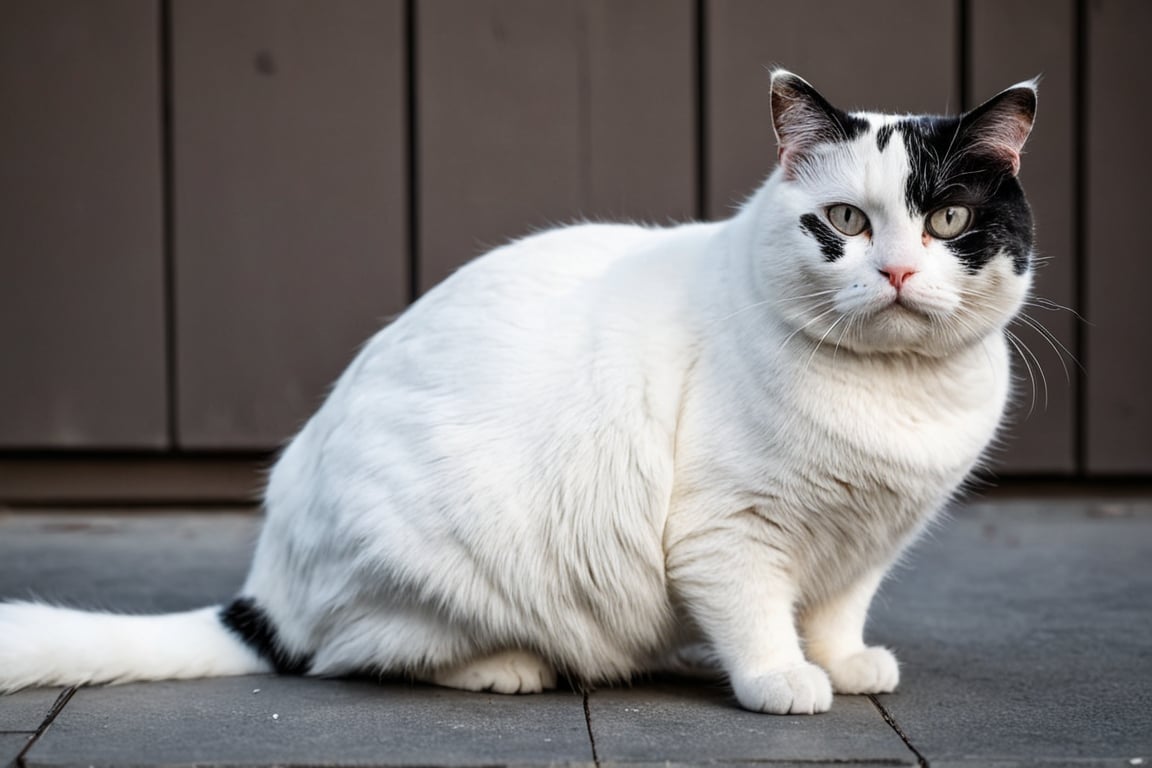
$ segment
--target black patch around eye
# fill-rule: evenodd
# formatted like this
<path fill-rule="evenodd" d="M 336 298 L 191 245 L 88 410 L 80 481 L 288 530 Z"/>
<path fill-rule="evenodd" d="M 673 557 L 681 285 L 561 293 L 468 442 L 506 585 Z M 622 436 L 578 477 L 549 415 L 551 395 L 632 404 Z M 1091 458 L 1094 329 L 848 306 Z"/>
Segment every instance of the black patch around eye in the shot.
<path fill-rule="evenodd" d="M 842 257 L 844 253 L 844 239 L 840 236 L 818 216 L 812 213 L 805 213 L 800 218 L 800 227 L 803 231 L 816 240 L 827 262 L 833 262 Z"/>
<path fill-rule="evenodd" d="M 250 597 L 240 597 L 221 610 L 219 617 L 222 624 L 234 633 L 255 652 L 270 663 L 278 674 L 301 675 L 306 673 L 311 664 L 311 656 L 299 656 L 286 652 L 281 645 L 276 627 L 262 608 Z"/>
<path fill-rule="evenodd" d="M 906 204 L 913 215 L 922 217 L 947 204 L 962 204 L 972 209 L 973 219 L 967 231 L 954 239 L 942 241 L 971 274 L 975 274 L 999 253 L 1004 252 L 1010 256 L 1015 274 L 1022 274 L 1030 268 L 1033 243 L 1032 215 L 1019 182 L 1004 165 L 976 152 L 967 151 L 963 135 L 959 134 L 960 117 L 914 117 L 891 124 L 902 134 L 909 161 L 910 170 L 905 189 Z"/>
<path fill-rule="evenodd" d="M 893 125 L 889 124 L 878 129 L 876 136 L 877 147 L 880 152 L 884 151 L 888 145 L 895 129 Z"/>

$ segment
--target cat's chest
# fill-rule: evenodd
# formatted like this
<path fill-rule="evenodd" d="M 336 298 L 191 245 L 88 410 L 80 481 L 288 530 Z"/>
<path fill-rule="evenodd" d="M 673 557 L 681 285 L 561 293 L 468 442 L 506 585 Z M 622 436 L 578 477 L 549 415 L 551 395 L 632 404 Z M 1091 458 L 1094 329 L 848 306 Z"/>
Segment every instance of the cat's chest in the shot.
<path fill-rule="evenodd" d="M 685 411 L 678 459 L 681 489 L 703 492 L 719 506 L 754 507 L 789 531 L 812 538 L 807 549 L 815 559 L 864 565 L 898 547 L 953 492 L 994 436 L 1007 393 L 1007 367 L 995 366 L 995 355 L 980 355 L 972 365 L 963 362 L 947 370 L 867 364 L 853 368 L 851 361 L 829 360 L 766 376 L 761 370 L 728 368 L 728 376 L 701 376 Z"/>
<path fill-rule="evenodd" d="M 921 475 L 928 483 L 966 473 L 995 435 L 1007 397 L 1010 379 L 1006 350 L 999 338 L 989 338 L 986 343 L 947 360 L 824 357 L 802 367 L 786 366 L 781 374 L 765 378 L 767 396 L 756 403 L 757 419 L 811 453 L 814 460 L 856 467 L 862 463 L 908 474 L 909 484 Z"/>
<path fill-rule="evenodd" d="M 899 473 L 912 484 L 918 476 L 929 482 L 965 473 L 991 440 L 999 422 L 1008 388 L 998 385 L 997 378 L 982 371 L 969 375 L 874 369 L 865 371 L 840 371 L 833 375 L 809 375 L 777 392 L 775 403 L 765 402 L 757 409 L 761 418 L 801 455 L 830 468 L 839 466 L 842 471 Z"/>
<path fill-rule="evenodd" d="M 882 374 L 865 379 L 850 375 L 831 376 L 763 391 L 759 400 L 739 414 L 731 397 L 723 408 L 734 429 L 727 435 L 728 447 L 721 448 L 709 437 L 711 471 L 697 476 L 702 483 L 718 482 L 711 495 L 732 510 L 751 507 L 757 513 L 748 524 L 764 521 L 788 555 L 804 601 L 820 602 L 872 570 L 885 566 L 939 509 L 970 470 L 995 432 L 1004 393 L 977 377 L 957 389 L 932 377 L 893 379 Z"/>

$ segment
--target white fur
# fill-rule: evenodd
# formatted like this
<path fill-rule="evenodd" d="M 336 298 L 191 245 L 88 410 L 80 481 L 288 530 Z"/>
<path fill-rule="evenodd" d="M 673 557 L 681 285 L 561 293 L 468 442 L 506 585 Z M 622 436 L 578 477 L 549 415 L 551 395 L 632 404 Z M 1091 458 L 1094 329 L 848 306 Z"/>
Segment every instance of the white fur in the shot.
<path fill-rule="evenodd" d="M 1002 255 L 972 276 L 938 243 L 928 242 L 900 198 L 908 163 L 898 140 L 880 154 L 872 131 L 851 144 L 824 148 L 815 170 L 788 181 L 778 171 L 731 221 L 666 228 L 589 224 L 550 231 L 502 247 L 462 269 L 369 342 L 277 463 L 267 488 L 267 523 L 244 591 L 272 618 L 286 652 L 312 655 L 311 675 L 333 675 L 372 668 L 466 688 L 533 691 L 552 685 L 557 670 L 587 684 L 620 680 L 652 668 L 689 643 L 705 643 L 746 708 L 771 712 L 818 712 L 830 707 L 832 692 L 888 692 L 898 681 L 893 654 L 864 645 L 867 606 L 887 567 L 956 489 L 994 436 L 1010 385 L 1003 328 L 1019 307 L 1030 283 Z M 124 619 L 125 636 L 113 620 L 10 604 L 0 607 L 0 687 L 252 672 L 262 666 L 203 613 L 168 619 Z M 796 222 L 801 214 L 840 201 L 865 209 L 875 225 L 872 246 L 851 241 L 843 258 L 829 264 Z M 891 305 L 895 290 L 878 270 L 894 262 L 917 267 L 904 292 L 908 309 Z"/>
<path fill-rule="evenodd" d="M 0 693 L 31 686 L 72 685 L 163 679 L 185 679 L 270 672 L 270 666 L 230 633 L 224 632 L 217 618 L 219 606 L 160 616 L 133 616 L 83 611 L 30 603 L 0 603 Z"/>

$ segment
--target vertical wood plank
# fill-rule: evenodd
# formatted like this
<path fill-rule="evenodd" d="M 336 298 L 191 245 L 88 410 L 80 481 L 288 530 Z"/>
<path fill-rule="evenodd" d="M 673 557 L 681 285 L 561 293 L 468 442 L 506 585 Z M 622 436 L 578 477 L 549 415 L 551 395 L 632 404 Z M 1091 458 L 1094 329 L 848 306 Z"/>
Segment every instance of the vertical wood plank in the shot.
<path fill-rule="evenodd" d="M 1087 252 L 1085 257 L 1087 338 L 1086 343 L 1086 465 L 1093 474 L 1138 474 L 1152 472 L 1152 343 L 1149 339 L 1152 315 L 1148 292 L 1152 282 L 1152 265 L 1148 245 L 1148 187 L 1152 172 L 1152 158 L 1146 149 L 1145 127 L 1152 118 L 1148 95 L 1152 90 L 1152 69 L 1148 64 L 1148 32 L 1152 27 L 1152 4 L 1138 0 L 1094 0 L 1088 4 L 1087 121 Z"/>
<path fill-rule="evenodd" d="M 325 390 L 351 359 L 360 343 L 406 303 L 409 288 L 406 230 L 406 59 L 404 10 L 401 0 L 334 0 L 322 3 L 303 0 L 176 0 L 173 9 L 174 125 L 179 446 L 188 449 L 265 449 L 282 443 L 317 406 Z"/>
<path fill-rule="evenodd" d="M 586 51 L 588 69 L 584 113 L 587 137 L 582 161 L 588 166 L 584 205 L 586 214 L 611 220 L 636 220 L 660 224 L 692 218 L 697 214 L 696 55 L 695 9 L 692 0 L 583 0 L 587 26 Z"/>
<path fill-rule="evenodd" d="M 1017 82 L 1042 74 L 1036 126 L 1025 149 L 1020 178 L 1033 209 L 1037 235 L 1036 250 L 1043 264 L 1038 267 L 1034 296 L 1076 310 L 1076 245 L 1075 72 L 1075 0 L 969 0 L 970 72 L 968 102 L 972 107 Z M 998 469 L 1008 473 L 1074 473 L 1076 469 L 1076 362 L 1058 346 L 1076 350 L 1076 316 L 1070 311 L 1056 311 L 1034 306 L 1025 308 L 1030 319 L 1019 320 L 1011 329 L 1028 352 L 1015 354 L 1014 367 L 1017 377 L 1017 396 Z M 1057 337 L 1054 344 L 1029 325 L 1033 322 L 1042 324 Z"/>
<path fill-rule="evenodd" d="M 680 0 L 420 0 L 416 22 L 417 36 L 420 288 L 426 291 L 463 263 L 491 247 L 541 227 L 586 217 L 625 218 L 661 221 L 689 216 L 695 211 L 694 33 L 692 3 Z"/>
<path fill-rule="evenodd" d="M 162 203 L 160 158 L 159 33 L 156 4 L 147 0 L 5 2 L 0 29 L 0 359 L 0 448 L 160 448 L 167 443 L 164 348 Z"/>
<path fill-rule="evenodd" d="M 726 218 L 759 184 L 775 165 L 776 145 L 771 121 L 769 68 L 782 65 L 809 81 L 838 107 L 850 110 L 939 113 L 960 111 L 957 9 L 954 0 L 872 0 L 864 6 L 854 0 L 823 0 L 817 3 L 786 0 L 706 0 L 707 190 L 707 212 L 710 218 Z"/>

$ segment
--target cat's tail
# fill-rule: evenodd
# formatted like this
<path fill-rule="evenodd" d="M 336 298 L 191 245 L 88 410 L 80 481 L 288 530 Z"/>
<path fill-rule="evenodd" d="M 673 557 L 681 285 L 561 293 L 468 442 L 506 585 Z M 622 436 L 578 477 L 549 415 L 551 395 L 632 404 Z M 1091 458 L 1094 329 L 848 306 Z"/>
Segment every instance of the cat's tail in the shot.
<path fill-rule="evenodd" d="M 25 602 L 0 603 L 0 694 L 34 686 L 69 686 L 151 680 L 214 677 L 270 672 L 273 667 L 222 623 L 220 606 L 164 615 L 138 616 L 84 611 Z"/>

